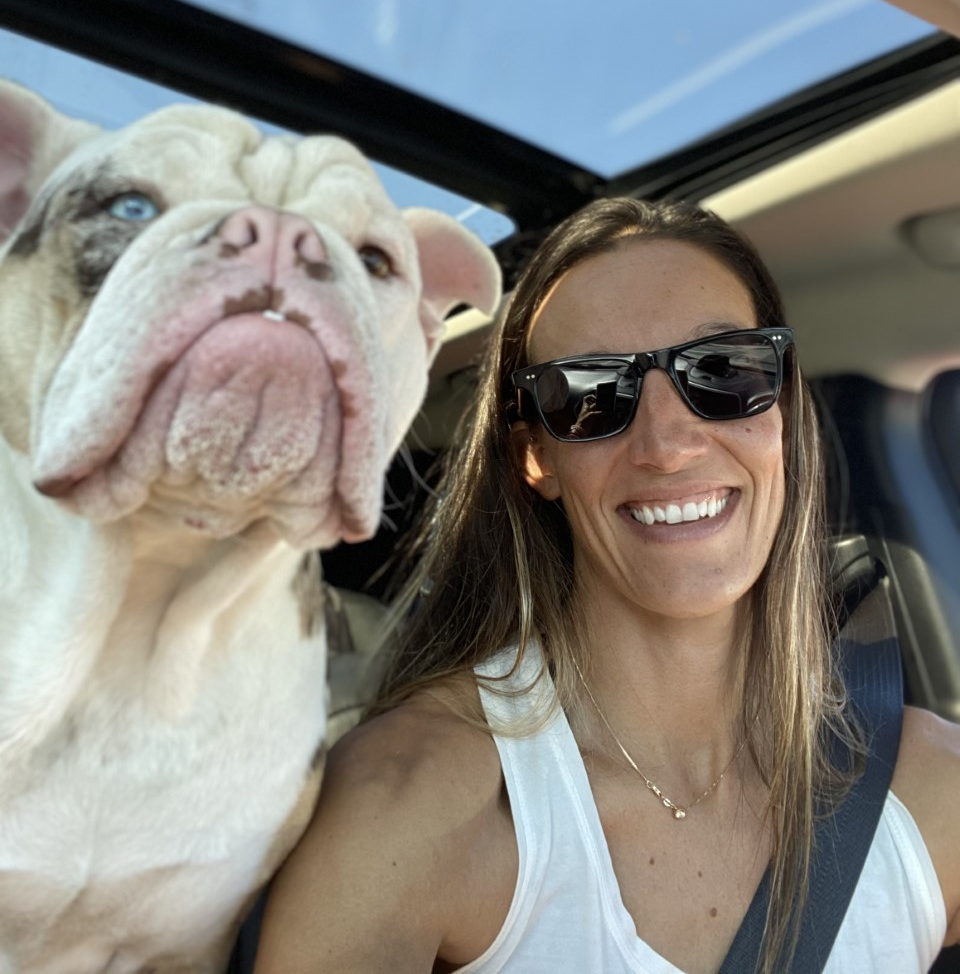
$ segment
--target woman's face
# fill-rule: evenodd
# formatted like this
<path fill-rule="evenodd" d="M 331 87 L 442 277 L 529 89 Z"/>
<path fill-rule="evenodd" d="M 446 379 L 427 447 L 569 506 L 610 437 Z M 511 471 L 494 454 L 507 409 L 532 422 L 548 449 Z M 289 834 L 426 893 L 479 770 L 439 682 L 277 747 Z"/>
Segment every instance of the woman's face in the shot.
<path fill-rule="evenodd" d="M 645 375 L 635 418 L 627 430 L 615 437 L 581 444 L 559 442 L 539 428 L 515 430 L 527 482 L 547 500 L 561 500 L 572 530 L 577 588 L 584 596 L 600 592 L 603 598 L 624 599 L 652 614 L 688 618 L 708 615 L 730 607 L 750 589 L 765 565 L 782 515 L 784 492 L 782 417 L 779 405 L 753 418 L 713 422 L 698 417 L 684 404 L 665 373 L 655 369 Z M 533 364 L 575 354 L 636 352 L 662 348 L 721 331 L 758 327 L 750 295 L 735 274 L 710 254 L 688 243 L 635 239 L 573 268 L 555 285 L 534 318 L 529 335 L 529 361 Z M 658 507 L 671 519 L 698 515 L 696 520 L 646 523 Z"/>

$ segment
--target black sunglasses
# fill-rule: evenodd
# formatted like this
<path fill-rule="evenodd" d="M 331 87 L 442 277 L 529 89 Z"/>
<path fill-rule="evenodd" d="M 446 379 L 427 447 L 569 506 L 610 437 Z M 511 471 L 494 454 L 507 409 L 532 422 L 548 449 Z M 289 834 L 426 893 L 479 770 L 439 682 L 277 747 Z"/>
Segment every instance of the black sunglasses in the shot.
<path fill-rule="evenodd" d="M 621 354 L 596 354 L 568 357 L 518 369 L 512 373 L 518 415 L 530 423 L 540 421 L 550 434 L 561 441 L 582 442 L 614 436 L 624 431 L 634 418 L 641 391 L 643 376 L 654 367 L 665 371 L 685 404 L 699 417 L 709 420 L 731 420 L 754 416 L 767 410 L 777 401 L 784 380 L 784 351 L 794 343 L 793 329 L 783 327 L 730 331 L 655 351 Z"/>

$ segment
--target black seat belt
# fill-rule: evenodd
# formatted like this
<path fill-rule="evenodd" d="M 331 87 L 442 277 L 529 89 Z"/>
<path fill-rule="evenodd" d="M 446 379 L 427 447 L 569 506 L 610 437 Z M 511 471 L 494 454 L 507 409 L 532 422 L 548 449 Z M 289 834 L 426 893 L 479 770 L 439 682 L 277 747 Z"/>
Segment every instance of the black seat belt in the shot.
<path fill-rule="evenodd" d="M 823 970 L 856 887 L 884 807 L 899 748 L 903 708 L 903 685 L 899 645 L 890 625 L 882 623 L 880 637 L 868 642 L 841 636 L 836 646 L 850 698 L 865 731 L 869 749 L 865 770 L 840 806 L 829 816 L 817 821 L 807 904 L 801 921 L 797 950 L 789 970 L 793 974 L 817 974 Z M 720 970 L 720 974 L 747 974 L 756 970 L 769 899 L 769 869 L 762 881 Z M 887 596 L 884 590 L 872 594 L 878 598 Z M 850 623 L 857 622 L 858 609 Z"/>

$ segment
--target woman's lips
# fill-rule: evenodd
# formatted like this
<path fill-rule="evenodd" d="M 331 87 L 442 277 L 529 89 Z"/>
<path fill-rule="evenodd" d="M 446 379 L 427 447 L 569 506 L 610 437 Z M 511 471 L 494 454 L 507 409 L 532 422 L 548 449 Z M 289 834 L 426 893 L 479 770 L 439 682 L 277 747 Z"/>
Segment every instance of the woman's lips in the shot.
<path fill-rule="evenodd" d="M 728 520 L 737 506 L 740 494 L 738 490 L 726 488 L 667 500 L 631 501 L 621 507 L 621 512 L 639 526 L 641 530 L 665 539 L 669 537 L 696 537 L 718 531 Z"/>
<path fill-rule="evenodd" d="M 637 522 L 652 525 L 656 523 L 676 524 L 684 522 L 695 522 L 702 519 L 715 517 L 726 508 L 731 492 L 727 489 L 714 492 L 704 496 L 683 498 L 670 501 L 653 501 L 627 505 L 631 515 Z"/>

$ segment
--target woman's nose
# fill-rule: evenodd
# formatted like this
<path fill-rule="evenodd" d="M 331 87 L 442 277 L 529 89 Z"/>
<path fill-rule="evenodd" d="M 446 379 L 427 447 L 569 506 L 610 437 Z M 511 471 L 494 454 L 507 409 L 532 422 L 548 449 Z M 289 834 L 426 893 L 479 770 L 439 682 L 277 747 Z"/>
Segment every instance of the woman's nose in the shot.
<path fill-rule="evenodd" d="M 639 465 L 650 466 L 666 472 L 681 468 L 693 458 L 702 454 L 707 449 L 709 423 L 693 413 L 683 400 L 667 374 L 659 369 L 653 369 L 645 374 L 635 417 L 626 434 L 630 438 L 630 460 Z"/>

